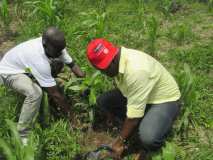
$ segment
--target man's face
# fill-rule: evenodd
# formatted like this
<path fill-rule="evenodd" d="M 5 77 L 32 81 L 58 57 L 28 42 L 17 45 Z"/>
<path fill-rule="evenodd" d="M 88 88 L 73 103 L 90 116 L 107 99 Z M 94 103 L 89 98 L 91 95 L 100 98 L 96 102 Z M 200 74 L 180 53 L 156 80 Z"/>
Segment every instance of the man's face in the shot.
<path fill-rule="evenodd" d="M 48 44 L 44 44 L 43 47 L 44 45 L 44 49 L 47 56 L 51 58 L 58 58 L 62 53 L 62 51 L 63 49 L 52 46 L 54 45 Z"/>
<path fill-rule="evenodd" d="M 111 63 L 106 69 L 100 70 L 102 73 L 110 77 L 113 77 L 117 75 L 118 73 L 118 67 L 114 60 L 111 62 Z"/>

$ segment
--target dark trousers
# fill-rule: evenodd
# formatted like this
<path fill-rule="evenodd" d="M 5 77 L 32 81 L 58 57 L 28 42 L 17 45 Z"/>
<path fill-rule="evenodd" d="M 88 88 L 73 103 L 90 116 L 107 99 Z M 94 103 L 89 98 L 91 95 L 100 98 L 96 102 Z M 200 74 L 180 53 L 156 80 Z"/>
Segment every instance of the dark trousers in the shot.
<path fill-rule="evenodd" d="M 172 127 L 172 125 L 174 121 L 180 110 L 180 105 L 179 101 L 175 101 L 171 102 L 168 102 L 160 104 L 147 104 L 144 117 L 141 120 L 138 129 L 139 137 L 144 148 L 148 150 L 155 150 L 161 147 L 163 144 L 168 133 Z M 120 119 L 125 119 L 126 115 L 126 112 L 127 100 L 118 89 L 114 89 L 103 94 L 97 99 L 97 103 L 100 108 L 101 106 L 101 110 L 106 113 L 110 113 Z"/>

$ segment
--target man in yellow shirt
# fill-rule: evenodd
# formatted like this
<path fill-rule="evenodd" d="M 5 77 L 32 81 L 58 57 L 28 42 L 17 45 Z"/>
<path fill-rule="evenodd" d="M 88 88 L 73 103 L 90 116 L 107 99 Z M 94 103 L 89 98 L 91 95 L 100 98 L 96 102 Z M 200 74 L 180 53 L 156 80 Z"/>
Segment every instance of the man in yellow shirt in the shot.
<path fill-rule="evenodd" d="M 138 127 L 139 135 L 143 147 L 147 150 L 155 150 L 161 147 L 169 130 L 170 130 L 174 120 L 178 114 L 180 109 L 179 101 L 180 97 L 180 92 L 177 84 L 171 75 L 159 62 L 149 55 L 139 51 L 122 47 L 116 47 L 111 43 L 104 39 L 94 39 L 88 45 L 87 52 L 87 56 L 92 65 L 103 73 L 110 77 L 115 78 L 117 89 L 106 92 L 97 99 L 97 104 L 101 107 L 108 117 L 110 119 L 114 119 L 111 117 L 117 117 L 124 120 L 124 121 L 120 135 L 116 138 L 112 144 L 112 149 L 116 154 L 120 158 L 125 148 L 125 143 L 132 134 L 134 130 Z"/>

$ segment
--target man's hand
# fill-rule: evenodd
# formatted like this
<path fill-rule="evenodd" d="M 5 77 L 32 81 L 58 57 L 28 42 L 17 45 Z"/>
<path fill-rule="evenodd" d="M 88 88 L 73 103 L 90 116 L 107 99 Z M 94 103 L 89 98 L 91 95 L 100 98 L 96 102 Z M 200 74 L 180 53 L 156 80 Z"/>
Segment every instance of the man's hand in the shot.
<path fill-rule="evenodd" d="M 128 139 L 131 135 L 132 133 L 135 129 L 139 122 L 141 118 L 136 118 L 132 119 L 126 118 L 120 134 L 121 135 L 117 137 L 112 144 L 112 150 L 114 151 L 114 155 L 116 160 L 119 159 L 117 160 L 121 159 L 121 156 L 126 147 L 124 141 Z"/>
<path fill-rule="evenodd" d="M 77 64 L 73 63 L 75 64 L 70 63 L 72 64 L 68 64 L 68 65 L 73 73 L 78 77 L 80 78 L 84 78 L 86 74 L 82 71 L 81 70 L 80 68 Z"/>
<path fill-rule="evenodd" d="M 52 86 L 54 87 L 50 87 L 44 88 L 47 92 L 49 96 L 51 96 L 54 102 L 60 107 L 61 107 L 61 108 L 65 115 L 71 115 L 72 111 L 71 112 L 71 107 L 68 103 L 64 95 L 61 94 L 58 89 L 57 86 Z M 70 119 L 70 116 L 69 117 Z"/>
<path fill-rule="evenodd" d="M 123 153 L 123 152 L 126 148 L 126 147 L 122 138 L 120 136 L 116 138 L 112 143 L 113 157 L 117 160 L 121 159 L 121 157 Z"/>

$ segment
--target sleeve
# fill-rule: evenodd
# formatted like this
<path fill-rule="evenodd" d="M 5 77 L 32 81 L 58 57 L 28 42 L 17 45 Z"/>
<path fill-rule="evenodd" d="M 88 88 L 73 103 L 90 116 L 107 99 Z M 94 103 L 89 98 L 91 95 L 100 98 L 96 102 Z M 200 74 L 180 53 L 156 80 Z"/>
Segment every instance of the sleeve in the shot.
<path fill-rule="evenodd" d="M 31 71 L 35 79 L 37 80 L 41 87 L 52 87 L 56 85 L 56 82 L 54 78 L 52 77 L 51 72 L 51 68 L 49 63 L 47 62 L 42 62 L 35 64 L 29 68 L 31 68 Z"/>
<path fill-rule="evenodd" d="M 68 64 L 72 63 L 73 61 L 72 57 L 69 55 L 67 49 L 66 48 L 62 50 L 62 54 L 59 58 L 63 63 Z"/>
<path fill-rule="evenodd" d="M 153 88 L 155 83 L 155 81 L 150 75 L 148 72 L 141 70 L 137 71 L 135 71 L 130 73 L 127 78 L 126 80 L 127 84 L 127 92 L 128 90 L 127 97 L 128 100 L 127 105 L 127 117 L 130 118 L 140 118 L 144 116 L 145 109 L 149 96 L 149 95 Z"/>

